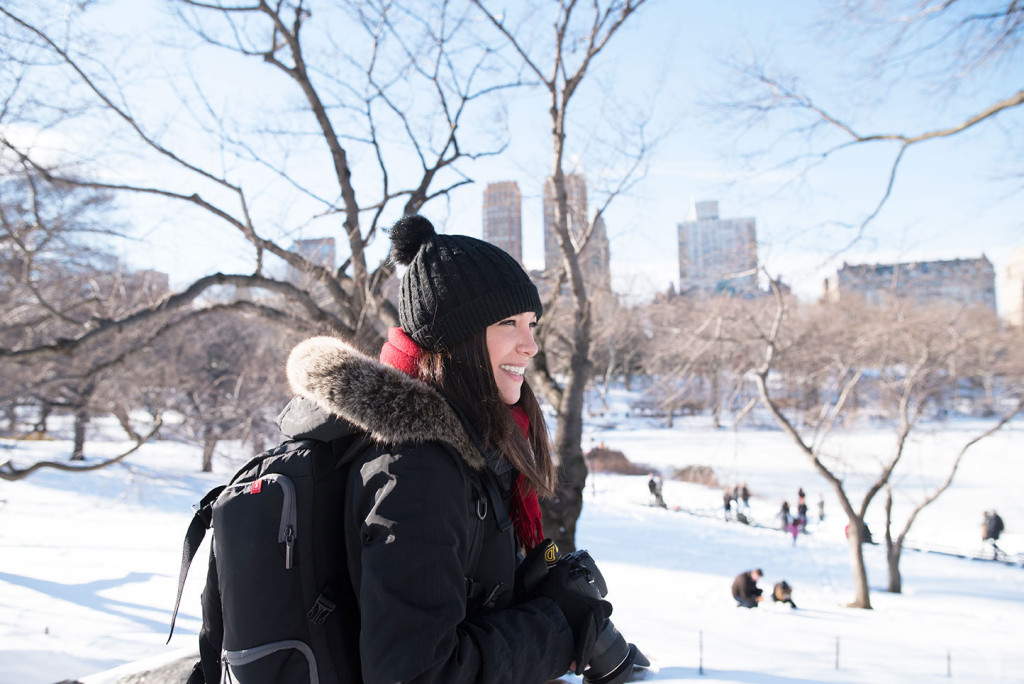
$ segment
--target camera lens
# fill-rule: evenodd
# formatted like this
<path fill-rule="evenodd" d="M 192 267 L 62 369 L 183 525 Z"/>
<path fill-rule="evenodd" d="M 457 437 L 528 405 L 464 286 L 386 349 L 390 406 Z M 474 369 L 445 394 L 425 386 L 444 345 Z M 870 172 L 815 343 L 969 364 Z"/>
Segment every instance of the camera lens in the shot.
<path fill-rule="evenodd" d="M 627 643 L 610 620 L 606 620 L 603 629 L 596 639 L 588 667 L 582 674 L 585 684 L 623 684 L 632 673 L 635 667 L 648 667 L 650 663 L 634 644 Z M 607 595 L 607 586 L 603 576 L 586 550 L 579 550 L 558 558 L 556 545 L 548 540 L 549 548 L 553 549 L 550 554 L 545 553 L 545 561 L 549 567 L 559 563 L 569 564 L 571 581 L 567 588 L 578 594 L 595 598 L 601 598 Z"/>
<path fill-rule="evenodd" d="M 584 671 L 584 681 L 588 684 L 622 684 L 632 672 L 635 666 L 647 667 L 651 664 L 635 645 L 627 643 L 610 620 L 607 620 L 604 628 L 596 641 L 588 669 Z"/>

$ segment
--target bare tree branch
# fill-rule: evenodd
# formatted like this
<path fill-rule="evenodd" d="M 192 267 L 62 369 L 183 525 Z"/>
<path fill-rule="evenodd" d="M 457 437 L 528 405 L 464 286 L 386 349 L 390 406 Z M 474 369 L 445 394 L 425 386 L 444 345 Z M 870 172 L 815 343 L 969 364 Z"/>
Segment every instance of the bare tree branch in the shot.
<path fill-rule="evenodd" d="M 0 464 L 0 479 L 7 481 L 15 481 L 23 479 L 41 469 L 48 468 L 68 472 L 86 472 L 101 469 L 122 461 L 135 452 L 157 434 L 162 426 L 162 419 L 158 418 L 149 433 L 139 438 L 133 447 L 119 455 L 99 462 L 86 465 L 76 465 L 71 463 L 51 461 L 38 461 L 25 468 L 16 468 L 9 458 Z"/>

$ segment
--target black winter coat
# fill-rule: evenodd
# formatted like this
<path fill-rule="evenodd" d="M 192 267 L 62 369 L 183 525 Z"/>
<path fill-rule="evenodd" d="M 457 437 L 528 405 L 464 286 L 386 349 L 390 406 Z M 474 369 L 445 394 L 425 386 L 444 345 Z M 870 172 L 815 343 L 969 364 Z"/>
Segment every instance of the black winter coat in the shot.
<path fill-rule="evenodd" d="M 560 609 L 549 599 L 539 598 L 516 604 L 513 596 L 514 576 L 519 560 L 513 531 L 500 529 L 483 483 L 488 469 L 507 503 L 514 473 L 505 460 L 494 454 L 481 455 L 453 410 L 432 388 L 364 355 L 337 338 L 313 338 L 292 351 L 287 370 L 292 389 L 298 395 L 278 421 L 290 436 L 314 436 L 346 424 L 368 433 L 372 439 L 350 467 L 345 512 L 345 546 L 360 623 L 358 643 L 348 645 L 358 652 L 363 683 L 409 682 L 440 684 L 477 683 L 533 684 L 549 680 L 567 671 L 572 655 L 572 633 Z"/>
<path fill-rule="evenodd" d="M 761 589 L 756 586 L 756 581 L 752 576 L 751 572 L 747 571 L 737 576 L 734 580 L 732 587 L 732 596 L 736 599 L 754 599 L 763 593 Z"/>

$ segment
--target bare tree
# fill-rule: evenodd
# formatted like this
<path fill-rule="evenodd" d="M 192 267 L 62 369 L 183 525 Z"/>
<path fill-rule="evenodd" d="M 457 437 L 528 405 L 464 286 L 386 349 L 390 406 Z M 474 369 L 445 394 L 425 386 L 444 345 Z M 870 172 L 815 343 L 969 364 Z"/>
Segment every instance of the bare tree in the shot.
<path fill-rule="evenodd" d="M 621 378 L 627 391 L 631 389 L 632 377 L 638 372 L 649 341 L 645 335 L 641 323 L 641 306 L 625 304 L 611 293 L 604 293 L 599 296 L 595 306 L 596 332 L 594 343 L 594 361 L 597 371 L 596 376 L 601 379 L 601 398 L 607 409 L 607 396 L 613 381 L 617 378 Z"/>
<path fill-rule="evenodd" d="M 15 6 L 0 7 L 0 23 L 8 41 L 24 48 L 19 73 L 0 115 L 0 145 L 45 180 L 179 205 L 181 220 L 203 222 L 212 231 L 229 231 L 250 244 L 253 272 L 204 275 L 151 308 L 124 316 L 94 321 L 56 345 L 23 343 L 0 348 L 0 355 L 21 360 L 68 352 L 176 310 L 182 316 L 196 316 L 205 291 L 227 287 L 259 289 L 276 296 L 238 306 L 304 321 L 307 328 L 336 331 L 366 343 L 376 341 L 398 316 L 381 291 L 393 268 L 383 261 L 374 266 L 366 252 L 384 221 L 418 210 L 470 181 L 461 166 L 478 156 L 500 152 L 506 142 L 499 137 L 481 138 L 484 147 L 475 150 L 459 141 L 463 126 L 490 112 L 489 95 L 514 83 L 495 76 L 493 53 L 465 29 L 466 12 L 448 3 L 407 5 L 344 2 L 313 15 L 305 1 L 227 5 L 188 0 L 170 3 L 176 15 L 165 23 L 175 27 L 164 45 L 149 44 L 141 57 L 127 37 L 104 34 L 111 27 L 89 25 L 91 3 L 64 6 L 56 13 Z M 54 168 L 51 155 L 18 131 L 74 132 L 80 125 L 90 125 L 102 149 L 62 149 L 79 161 L 74 168 Z M 344 246 L 341 265 L 325 264 L 290 247 L 287 241 L 309 233 L 335 235 Z M 227 56 L 250 66 L 235 82 L 204 78 L 204 67 Z M 324 296 L 315 298 L 280 273 L 280 264 L 316 280 Z M 163 101 L 174 106 L 151 107 L 153 70 L 157 68 Z M 225 90 L 250 106 L 231 108 L 219 94 Z M 43 101 L 44 89 L 50 105 L 34 109 L 26 103 Z M 128 173 L 111 168 L 123 160 Z"/>
<path fill-rule="evenodd" d="M 944 395 L 953 394 L 961 375 L 948 372 L 966 355 L 967 341 L 978 332 L 977 317 L 969 312 L 904 308 L 897 300 L 890 307 L 869 309 L 850 303 L 796 308 L 777 291 L 776 313 L 771 325 L 763 329 L 763 360 L 752 374 L 764 406 L 807 458 L 812 467 L 832 486 L 849 521 L 848 531 L 855 597 L 850 607 L 871 608 L 863 550 L 866 512 L 877 494 L 893 486 L 893 474 L 904 459 L 910 434 L 927 418 L 934 418 Z M 843 470 L 849 465 L 828 450 L 829 438 L 845 425 L 854 426 L 859 415 L 870 414 L 894 427 L 894 446 L 888 454 L 878 456 L 878 473 L 858 473 L 856 477 Z M 955 461 L 947 481 L 919 504 L 923 509 L 950 485 L 965 450 L 1002 427 L 1021 409 L 1017 402 L 992 428 L 965 445 Z M 910 513 L 904 530 L 894 541 L 886 530 L 890 562 L 891 590 L 899 591 L 898 564 L 903 541 L 916 515 L 917 511 Z M 865 487 L 859 503 L 854 503 L 855 488 Z M 961 363 L 959 373 L 972 373 Z"/>
<path fill-rule="evenodd" d="M 671 427 L 674 412 L 685 407 L 692 411 L 709 411 L 714 427 L 721 427 L 726 412 L 739 416 L 745 415 L 735 404 L 747 404 L 749 392 L 745 391 L 747 371 L 754 365 L 754 346 L 751 339 L 759 318 L 764 318 L 768 300 L 764 298 L 744 299 L 724 296 L 706 297 L 686 297 L 673 295 L 652 303 L 648 308 L 648 321 L 653 339 L 644 366 L 659 406 L 668 412 L 668 420 Z"/>
<path fill-rule="evenodd" d="M 262 317 L 230 311 L 205 315 L 177 328 L 154 344 L 150 357 L 161 358 L 161 383 L 176 390 L 169 405 L 183 415 L 192 440 L 202 445 L 202 471 L 212 471 L 215 448 L 222 439 L 253 442 L 255 452 L 280 409 L 287 402 L 288 390 L 280 369 L 284 363 L 285 351 L 298 341 L 295 334 L 278 326 L 270 325 Z"/>
<path fill-rule="evenodd" d="M 953 400 L 962 399 L 981 408 L 978 412 L 991 417 L 993 423 L 960 445 L 949 445 L 956 453 L 948 466 L 948 473 L 940 483 L 918 492 L 900 527 L 893 512 L 893 484 L 888 480 L 885 485 L 885 540 L 888 569 L 888 591 L 896 593 L 902 592 L 900 561 L 905 541 L 918 515 L 952 486 L 961 463 L 971 448 L 1002 429 L 1024 409 L 1024 364 L 1016 336 L 1001 329 L 994 315 L 977 312 L 957 312 L 952 316 L 940 311 L 924 311 L 925 321 L 910 321 L 913 333 L 907 343 L 917 348 L 919 361 L 910 373 L 897 375 L 889 368 L 880 376 L 883 405 L 890 407 L 887 413 L 898 427 L 894 461 L 900 461 L 912 432 L 919 428 L 929 405 L 945 415 L 947 410 L 943 394 Z M 994 375 L 999 386 L 996 397 L 986 391 L 981 397 L 958 397 L 963 384 L 985 387 L 983 382 L 973 382 Z M 904 494 L 915 495 L 904 486 Z"/>
<path fill-rule="evenodd" d="M 49 184 L 23 165 L 13 165 L 0 178 L 0 278 L 4 284 L 0 305 L 0 344 L 27 347 L 43 344 L 58 345 L 61 340 L 80 334 L 91 322 L 121 316 L 153 303 L 146 287 L 124 287 L 129 276 L 119 272 L 116 260 L 102 250 L 103 239 L 118 235 L 112 220 L 114 208 L 109 194 L 65 184 Z M 47 412 L 58 408 L 72 413 L 75 421 L 72 460 L 83 460 L 86 427 L 114 376 L 106 371 L 122 352 L 120 345 L 127 338 L 121 334 L 104 346 L 83 346 L 75 357 L 41 359 L 31 365 L 21 360 L 0 360 L 0 372 L 5 380 L 0 400 L 13 416 L 21 405 L 38 404 Z M 45 419 L 37 426 L 45 430 Z"/>
<path fill-rule="evenodd" d="M 1017 0 L 975 3 L 958 0 L 902 0 L 898 2 L 874 3 L 850 0 L 841 8 L 829 8 L 829 18 L 816 27 L 831 42 L 843 34 L 853 43 L 843 64 L 845 100 L 807 87 L 799 74 L 788 74 L 757 57 L 734 64 L 737 81 L 713 106 L 717 118 L 734 114 L 743 124 L 761 129 L 782 130 L 777 148 L 784 149 L 779 166 L 794 171 L 797 178 L 804 179 L 825 161 L 873 148 L 886 167 L 876 200 L 850 228 L 854 228 L 848 243 L 835 250 L 838 254 L 858 242 L 892 197 L 904 161 L 914 149 L 943 140 L 967 138 L 974 131 L 1002 126 L 1011 150 L 1020 145 L 1015 135 L 1024 107 L 1024 93 L 1013 66 L 1021 59 L 1024 11 Z M 900 130 L 878 129 L 878 114 L 900 106 L 863 101 L 912 90 L 923 93 L 930 103 L 912 120 L 926 123 Z M 859 48 L 872 45 L 872 54 L 858 62 Z M 864 88 L 849 85 L 854 75 L 863 80 Z M 985 85 L 996 95 L 982 96 L 977 93 Z M 954 112 L 943 120 L 933 114 L 950 110 Z M 734 116 L 725 117 L 731 125 L 737 125 Z M 1008 173 L 1019 175 L 1022 170 L 1011 168 Z M 952 102 L 959 104 L 955 109 L 945 106 Z M 861 101 L 852 102 L 854 92 Z"/>
<path fill-rule="evenodd" d="M 570 229 L 570 208 L 565 181 L 566 145 L 570 119 L 569 108 L 596 59 L 623 25 L 644 4 L 646 0 L 612 0 L 606 3 L 592 2 L 590 16 L 585 16 L 575 0 L 558 0 L 554 25 L 553 43 L 535 51 L 506 13 L 498 13 L 483 0 L 472 0 L 507 41 L 519 62 L 540 84 L 548 97 L 552 144 L 551 184 L 554 191 L 554 226 L 562 262 L 551 291 L 553 297 L 557 297 L 564 282 L 568 286 L 571 317 L 569 328 L 564 335 L 568 349 L 568 366 L 563 383 L 557 382 L 541 355 L 534 365 L 534 375 L 556 412 L 557 422 L 554 446 L 558 461 L 560 483 L 553 498 L 543 502 L 545 531 L 564 549 L 574 550 L 576 522 L 582 509 L 582 496 L 587 474 L 582 445 L 584 393 L 593 372 L 591 356 L 593 316 L 593 293 L 589 291 L 580 256 L 607 204 L 596 212 L 580 235 L 573 235 Z M 609 194 L 609 201 L 631 181 L 632 173 L 626 173 L 617 191 Z M 537 21 L 537 12 L 529 12 L 524 21 L 534 25 Z M 644 155 L 640 154 L 634 157 L 636 170 Z"/>

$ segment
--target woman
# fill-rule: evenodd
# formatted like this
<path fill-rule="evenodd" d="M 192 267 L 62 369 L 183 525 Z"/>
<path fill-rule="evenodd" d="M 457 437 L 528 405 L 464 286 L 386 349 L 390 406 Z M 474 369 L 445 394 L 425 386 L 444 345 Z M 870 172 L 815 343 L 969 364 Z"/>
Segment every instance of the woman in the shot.
<path fill-rule="evenodd" d="M 594 639 L 612 609 L 607 602 L 566 591 L 553 572 L 531 594 L 515 590 L 518 563 L 543 540 L 537 494 L 551 493 L 555 478 L 543 415 L 523 373 L 537 350 L 532 331 L 542 310 L 537 290 L 517 261 L 493 245 L 467 236 L 437 235 L 427 219 L 409 215 L 391 228 L 392 260 L 407 267 L 400 287 L 400 328 L 391 330 L 378 363 L 337 338 L 314 338 L 299 345 L 288 358 L 288 378 L 298 398 L 282 416 L 282 427 L 291 433 L 309 434 L 339 417 L 371 436 L 352 462 L 346 495 L 345 544 L 355 601 L 358 606 L 358 642 L 350 645 L 363 682 L 543 682 L 588 662 Z"/>

